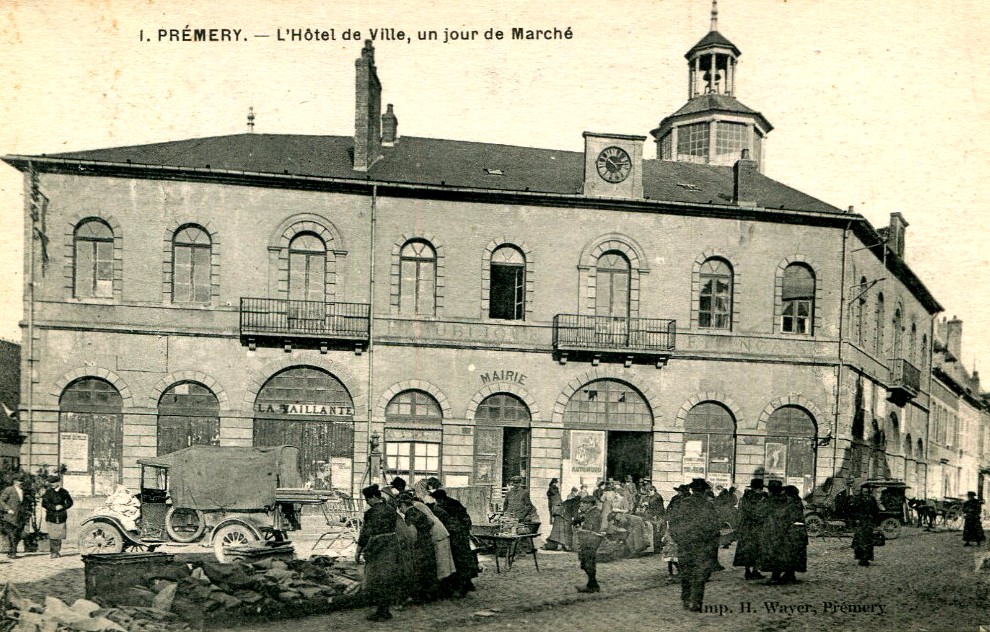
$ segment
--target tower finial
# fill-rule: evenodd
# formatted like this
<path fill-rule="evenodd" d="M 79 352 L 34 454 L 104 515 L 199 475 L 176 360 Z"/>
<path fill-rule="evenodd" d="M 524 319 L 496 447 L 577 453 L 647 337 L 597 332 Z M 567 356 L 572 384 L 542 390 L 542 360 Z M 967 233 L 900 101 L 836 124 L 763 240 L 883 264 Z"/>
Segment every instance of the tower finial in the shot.
<path fill-rule="evenodd" d="M 712 0 L 711 21 L 711 31 L 717 31 L 718 11 L 717 0 Z"/>
<path fill-rule="evenodd" d="M 251 133 L 254 131 L 255 121 L 255 115 L 253 110 L 253 106 L 251 106 L 248 113 L 247 118 L 247 122 L 248 132 Z"/>

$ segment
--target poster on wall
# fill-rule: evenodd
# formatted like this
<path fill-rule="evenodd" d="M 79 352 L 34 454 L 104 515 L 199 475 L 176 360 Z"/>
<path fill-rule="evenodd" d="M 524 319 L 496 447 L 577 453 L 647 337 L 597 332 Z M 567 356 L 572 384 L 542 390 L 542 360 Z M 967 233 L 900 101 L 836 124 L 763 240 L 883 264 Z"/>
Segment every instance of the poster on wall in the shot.
<path fill-rule="evenodd" d="M 69 472 L 83 473 L 89 471 L 89 435 L 85 433 L 71 432 L 60 432 L 60 460 L 66 467 Z"/>
<path fill-rule="evenodd" d="M 684 446 L 684 454 L 682 458 L 682 471 L 685 481 L 695 478 L 706 478 L 707 472 L 707 455 L 704 451 L 704 442 L 701 440 L 686 440 Z"/>
<path fill-rule="evenodd" d="M 783 443 L 767 441 L 766 445 L 765 460 L 766 471 L 767 475 L 783 477 L 786 470 L 787 445 Z"/>
<path fill-rule="evenodd" d="M 561 473 L 561 489 L 569 493 L 572 488 L 589 493 L 594 492 L 599 479 L 605 476 L 605 433 L 601 431 L 592 431 L 570 430 L 568 438 L 568 449 L 562 462 Z"/>
<path fill-rule="evenodd" d="M 705 480 L 712 486 L 713 490 L 720 486 L 724 488 L 728 488 L 732 486 L 732 481 L 731 474 L 724 472 L 710 472 Z"/>

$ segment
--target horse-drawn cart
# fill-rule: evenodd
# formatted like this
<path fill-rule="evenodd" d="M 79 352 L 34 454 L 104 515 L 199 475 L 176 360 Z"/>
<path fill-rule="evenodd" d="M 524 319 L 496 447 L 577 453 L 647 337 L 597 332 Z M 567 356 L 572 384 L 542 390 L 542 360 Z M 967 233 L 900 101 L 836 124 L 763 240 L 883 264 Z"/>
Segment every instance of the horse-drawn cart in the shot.
<path fill-rule="evenodd" d="M 853 518 L 850 514 L 851 489 L 845 489 L 833 495 L 829 493 L 811 495 L 806 507 L 805 522 L 809 536 L 820 536 L 851 537 L 852 531 L 851 523 Z M 887 539 L 896 539 L 900 534 L 902 525 L 910 524 L 906 495 L 907 485 L 902 481 L 895 479 L 871 479 L 862 483 L 861 489 L 866 490 L 877 500 L 880 510 L 880 519 L 879 528 Z"/>
<path fill-rule="evenodd" d="M 190 543 L 208 535 L 218 561 L 227 561 L 226 547 L 247 545 L 262 540 L 278 543 L 286 542 L 286 532 L 299 529 L 298 506 L 306 504 L 319 504 L 325 501 L 328 492 L 304 489 L 298 467 L 298 448 L 291 446 L 263 447 L 239 447 L 196 445 L 173 453 L 137 461 L 142 466 L 141 489 L 138 495 L 140 516 L 136 523 L 109 508 L 84 520 L 79 538 L 79 549 L 82 554 L 118 553 L 126 549 L 151 550 L 167 542 Z"/>

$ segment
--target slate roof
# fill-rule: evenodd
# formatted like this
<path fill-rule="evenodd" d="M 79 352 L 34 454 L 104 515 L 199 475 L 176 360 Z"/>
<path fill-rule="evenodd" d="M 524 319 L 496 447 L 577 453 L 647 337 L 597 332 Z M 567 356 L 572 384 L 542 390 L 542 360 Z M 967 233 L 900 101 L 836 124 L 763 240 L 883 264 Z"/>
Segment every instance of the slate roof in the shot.
<path fill-rule="evenodd" d="M 743 104 L 732 96 L 721 94 L 705 94 L 691 99 L 677 111 L 662 120 L 659 127 L 652 132 L 665 131 L 666 124 L 682 117 L 709 112 L 727 112 L 747 115 L 758 119 L 766 132 L 772 131 L 773 126 L 761 113 Z"/>
<path fill-rule="evenodd" d="M 719 47 L 728 48 L 733 51 L 734 55 L 737 57 L 741 56 L 741 51 L 729 40 L 717 31 L 713 30 L 707 34 L 684 55 L 689 59 L 696 51 L 705 49 L 711 47 Z"/>
<path fill-rule="evenodd" d="M 524 191 L 557 194 L 581 194 L 584 180 L 584 153 L 484 143 L 410 137 L 401 137 L 393 147 L 382 147 L 383 156 L 367 173 L 352 170 L 353 138 L 340 136 L 284 135 L 247 133 L 152 144 L 56 154 L 45 156 L 71 162 L 99 162 L 134 167 L 141 165 L 157 167 L 209 169 L 242 172 L 370 180 L 376 182 L 433 185 L 502 191 Z M 734 184 L 732 167 L 654 160 L 643 160 L 644 195 L 651 200 L 703 204 L 731 204 Z M 756 175 L 756 204 L 766 208 L 842 214 L 842 210 L 762 175 Z M 4 159 L 15 165 L 29 157 L 8 156 Z M 490 170 L 500 170 L 502 175 L 493 175 Z"/>

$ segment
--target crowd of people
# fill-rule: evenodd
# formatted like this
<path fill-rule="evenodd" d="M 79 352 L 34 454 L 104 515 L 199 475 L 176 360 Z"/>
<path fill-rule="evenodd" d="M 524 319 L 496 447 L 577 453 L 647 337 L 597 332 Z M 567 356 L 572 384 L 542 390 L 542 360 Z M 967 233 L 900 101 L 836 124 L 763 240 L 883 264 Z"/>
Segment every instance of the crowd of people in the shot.
<path fill-rule="evenodd" d="M 377 484 L 364 488 L 362 493 L 368 505 L 357 544 L 355 559 L 366 561 L 364 589 L 375 610 L 367 618 L 372 621 L 383 621 L 392 618 L 390 607 L 408 602 L 421 604 L 444 598 L 461 596 L 475 589 L 472 579 L 478 575 L 478 563 L 470 541 L 471 519 L 465 507 L 457 500 L 448 496 L 437 478 L 430 478 L 417 490 L 409 488 L 403 478 L 396 478 L 382 490 Z"/>

